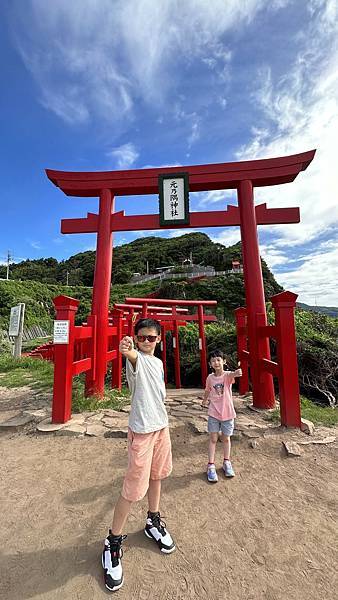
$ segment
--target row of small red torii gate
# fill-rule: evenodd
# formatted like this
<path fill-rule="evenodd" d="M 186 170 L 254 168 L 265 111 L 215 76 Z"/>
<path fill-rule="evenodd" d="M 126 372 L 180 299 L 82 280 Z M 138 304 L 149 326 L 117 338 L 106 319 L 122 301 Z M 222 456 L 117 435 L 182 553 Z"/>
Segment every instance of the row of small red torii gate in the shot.
<path fill-rule="evenodd" d="M 69 338 L 67 343 L 55 344 L 54 353 L 55 367 L 52 418 L 54 422 L 65 422 L 70 418 L 72 377 L 81 372 L 86 372 L 86 394 L 103 396 L 107 362 L 113 361 L 113 386 L 120 387 L 121 359 L 116 347 L 111 346 L 115 336 L 117 341 L 125 331 L 122 311 L 129 307 L 115 307 L 116 325 L 109 322 L 109 306 L 113 245 L 112 232 L 117 231 L 172 229 L 172 224 L 163 224 L 163 215 L 154 214 L 125 216 L 124 211 L 114 212 L 114 196 L 156 194 L 159 190 L 159 179 L 176 175 L 178 171 L 183 172 L 188 183 L 190 192 L 229 189 L 237 189 L 238 206 L 227 206 L 224 211 L 192 212 L 180 227 L 202 228 L 240 225 L 246 301 L 246 307 L 236 309 L 238 356 L 242 364 L 243 376 L 240 380 L 240 393 L 249 390 L 248 366 L 254 407 L 266 409 L 275 407 L 273 377 L 278 377 L 282 425 L 300 427 L 301 422 L 294 317 L 294 311 L 297 295 L 290 292 L 283 292 L 271 298 L 275 313 L 275 325 L 268 325 L 267 319 L 257 231 L 257 225 L 295 223 L 300 221 L 299 208 L 267 208 L 265 204 L 254 206 L 254 187 L 277 185 L 293 181 L 300 172 L 308 167 L 315 154 L 314 150 L 300 154 L 278 158 L 218 164 L 104 172 L 67 172 L 47 170 L 47 177 L 68 196 L 99 197 L 99 214 L 88 213 L 86 218 L 62 220 L 61 233 L 97 233 L 97 242 L 91 315 L 83 326 L 75 326 L 74 321 L 79 301 L 62 296 L 55 299 L 56 320 L 69 322 Z M 202 385 L 205 381 L 207 371 L 205 337 L 203 308 L 208 302 L 193 302 L 198 308 Z M 175 308 L 170 315 L 174 339 L 180 325 L 187 320 L 178 309 L 184 307 L 184 301 L 172 301 Z M 141 314 L 157 314 L 148 310 L 149 299 L 125 299 L 142 305 Z M 277 362 L 271 361 L 269 337 L 275 337 L 277 344 Z M 179 376 L 179 351 L 178 343 L 175 358 L 176 385 L 180 385 Z M 162 324 L 164 315 L 158 309 L 172 302 L 163 299 L 156 309 Z M 86 356 L 81 355 L 86 347 Z"/>

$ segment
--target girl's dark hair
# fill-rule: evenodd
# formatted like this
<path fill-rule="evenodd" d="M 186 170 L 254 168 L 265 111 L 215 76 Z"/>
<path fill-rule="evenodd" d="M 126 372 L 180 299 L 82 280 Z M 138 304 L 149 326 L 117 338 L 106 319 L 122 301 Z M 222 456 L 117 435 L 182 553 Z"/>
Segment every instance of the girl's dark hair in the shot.
<path fill-rule="evenodd" d="M 221 357 L 222 359 L 226 358 L 224 357 L 224 353 L 220 350 L 217 349 L 213 351 L 209 354 L 208 362 L 209 360 L 209 363 L 212 358 Z"/>
<path fill-rule="evenodd" d="M 142 319 L 141 319 L 136 322 L 134 331 L 136 336 L 137 334 L 141 328 L 151 328 L 156 330 L 158 336 L 161 332 L 161 326 L 159 322 L 157 320 L 149 318 L 144 318 Z"/>

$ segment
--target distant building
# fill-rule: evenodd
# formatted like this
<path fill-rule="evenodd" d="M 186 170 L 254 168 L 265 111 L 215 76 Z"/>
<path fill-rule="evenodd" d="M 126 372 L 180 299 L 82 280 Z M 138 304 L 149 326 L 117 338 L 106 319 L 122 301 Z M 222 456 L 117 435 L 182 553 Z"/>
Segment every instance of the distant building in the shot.
<path fill-rule="evenodd" d="M 238 273 L 243 272 L 243 268 L 239 260 L 232 260 L 232 271 Z"/>

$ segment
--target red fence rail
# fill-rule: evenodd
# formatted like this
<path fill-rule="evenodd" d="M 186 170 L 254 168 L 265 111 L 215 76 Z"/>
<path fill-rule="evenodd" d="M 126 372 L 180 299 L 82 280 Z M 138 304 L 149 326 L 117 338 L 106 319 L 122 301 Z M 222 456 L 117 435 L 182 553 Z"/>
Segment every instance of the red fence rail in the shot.
<path fill-rule="evenodd" d="M 256 334 L 258 343 L 267 336 L 275 339 L 277 348 L 277 362 L 267 359 L 261 359 L 258 367 L 260 376 L 265 373 L 269 373 L 278 380 L 280 402 L 281 424 L 288 427 L 301 427 L 301 419 L 299 385 L 294 315 L 297 295 L 291 292 L 287 291 L 274 295 L 271 299 L 275 315 L 275 326 L 265 325 L 265 315 L 256 314 Z M 250 352 L 248 348 L 247 334 L 246 309 L 242 307 L 235 310 L 237 334 L 237 343 L 238 355 L 241 362 L 243 375 L 240 381 L 239 390 L 242 395 L 249 390 L 249 369 L 252 368 Z"/>

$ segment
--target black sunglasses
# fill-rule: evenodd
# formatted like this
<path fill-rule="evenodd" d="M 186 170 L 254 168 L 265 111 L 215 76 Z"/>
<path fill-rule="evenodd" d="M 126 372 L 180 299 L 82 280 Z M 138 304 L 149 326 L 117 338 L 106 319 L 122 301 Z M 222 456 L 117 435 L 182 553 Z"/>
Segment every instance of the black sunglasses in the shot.
<path fill-rule="evenodd" d="M 147 339 L 149 342 L 153 342 L 157 341 L 157 335 L 137 335 L 137 340 L 140 342 L 145 342 Z"/>

